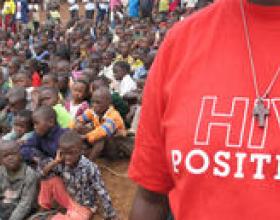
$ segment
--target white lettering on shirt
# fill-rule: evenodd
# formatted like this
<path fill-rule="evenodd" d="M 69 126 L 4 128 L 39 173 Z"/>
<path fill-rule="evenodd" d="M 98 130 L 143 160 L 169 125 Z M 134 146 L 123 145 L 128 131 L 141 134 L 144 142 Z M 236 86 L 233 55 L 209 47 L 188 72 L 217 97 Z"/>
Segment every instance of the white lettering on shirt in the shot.
<path fill-rule="evenodd" d="M 241 147 L 242 145 L 245 126 L 248 109 L 249 102 L 249 98 L 241 97 L 235 97 L 233 98 L 231 106 L 228 106 L 231 108 L 229 112 L 222 112 L 217 109 L 218 99 L 216 96 L 205 96 L 202 98 L 202 102 L 196 128 L 194 141 L 195 145 L 204 145 L 206 146 L 210 144 L 211 134 L 213 128 L 218 127 L 222 127 L 226 129 L 226 133 L 225 146 L 230 147 Z M 230 135 L 234 133 L 234 136 Z"/>
<path fill-rule="evenodd" d="M 219 165 L 219 167 L 214 167 L 213 175 L 214 174 L 216 176 L 225 177 L 229 175 L 230 171 L 230 167 L 228 163 L 221 159 L 224 158 L 225 160 L 229 160 L 230 158 L 230 154 L 229 152 L 219 151 L 221 152 L 217 152 L 214 157 L 214 162 L 215 160 L 216 165 Z M 219 169 L 222 168 L 223 168 L 223 170 Z"/>
<path fill-rule="evenodd" d="M 185 162 L 186 168 L 190 173 L 195 174 L 201 174 L 205 172 L 208 169 L 210 161 L 209 163 L 209 159 L 208 156 L 204 151 L 197 149 L 196 150 L 192 150 L 186 157 L 186 158 Z M 203 160 L 203 164 L 200 168 L 196 168 L 191 165 L 191 159 L 196 156 L 198 156 L 202 158 Z"/>

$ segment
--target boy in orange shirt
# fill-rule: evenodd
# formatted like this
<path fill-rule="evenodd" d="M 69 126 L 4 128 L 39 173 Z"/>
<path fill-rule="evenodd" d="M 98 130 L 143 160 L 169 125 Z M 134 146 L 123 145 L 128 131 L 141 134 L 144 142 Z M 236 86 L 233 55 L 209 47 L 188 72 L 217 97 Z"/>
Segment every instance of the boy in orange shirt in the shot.
<path fill-rule="evenodd" d="M 119 112 L 112 106 L 111 95 L 109 89 L 106 87 L 102 87 L 93 92 L 92 97 L 93 103 L 92 108 L 86 110 L 82 116 L 78 117 L 77 121 L 73 127 L 81 134 L 83 139 L 87 141 L 92 147 L 89 150 L 89 154 L 88 156 L 92 161 L 103 153 L 110 157 L 119 149 L 114 149 L 107 144 L 110 139 L 119 136 L 125 136 L 126 132 L 124 122 Z"/>

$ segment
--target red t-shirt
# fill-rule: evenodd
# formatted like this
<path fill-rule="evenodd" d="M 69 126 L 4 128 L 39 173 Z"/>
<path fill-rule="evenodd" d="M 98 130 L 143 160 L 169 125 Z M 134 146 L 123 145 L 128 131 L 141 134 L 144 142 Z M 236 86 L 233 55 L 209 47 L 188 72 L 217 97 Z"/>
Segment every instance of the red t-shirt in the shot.
<path fill-rule="evenodd" d="M 32 75 L 32 86 L 35 87 L 40 87 L 41 85 L 41 78 L 38 72 L 34 72 Z"/>
<path fill-rule="evenodd" d="M 151 69 L 145 88 L 142 111 L 135 149 L 129 171 L 130 177 L 141 186 L 152 191 L 169 194 L 170 204 L 176 220 L 262 220 L 280 219 L 280 77 L 278 79 L 265 103 L 270 108 L 270 115 L 265 128 L 259 128 L 253 116 L 253 108 L 256 97 L 244 33 L 239 0 L 218 0 L 215 4 L 195 14 L 175 26 L 168 34 Z M 280 64 L 280 7 L 267 7 L 245 2 L 245 7 L 256 66 L 258 86 L 262 95 Z"/>

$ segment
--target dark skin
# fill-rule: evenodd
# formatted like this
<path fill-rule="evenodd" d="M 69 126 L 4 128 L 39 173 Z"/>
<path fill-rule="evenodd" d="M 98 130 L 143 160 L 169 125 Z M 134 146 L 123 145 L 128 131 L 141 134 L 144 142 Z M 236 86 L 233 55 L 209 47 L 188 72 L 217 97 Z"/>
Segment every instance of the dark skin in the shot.
<path fill-rule="evenodd" d="M 43 171 L 44 175 L 48 175 L 51 170 L 56 166 L 61 163 L 63 163 L 68 166 L 72 168 L 74 168 L 77 164 L 80 159 L 82 150 L 82 148 L 81 146 L 83 145 L 82 141 L 78 141 L 74 143 L 60 143 L 56 156 L 56 158 L 44 167 Z"/>
<path fill-rule="evenodd" d="M 31 82 L 30 78 L 27 78 L 29 77 L 25 74 L 24 74 L 19 73 L 15 75 L 13 79 L 13 84 L 16 86 L 26 88 L 30 86 L 31 86 Z"/>
<path fill-rule="evenodd" d="M 25 108 L 26 104 L 26 100 L 24 99 L 19 98 L 15 97 L 10 97 L 9 100 L 9 109 L 12 113 L 16 113 Z"/>
<path fill-rule="evenodd" d="M 119 45 L 119 53 L 124 57 L 122 58 L 126 58 L 128 57 L 130 48 L 129 49 L 130 45 L 126 42 L 120 42 Z"/>
<path fill-rule="evenodd" d="M 100 117 L 102 117 L 106 112 L 109 108 L 111 104 L 111 97 L 110 93 L 109 93 L 107 88 L 102 88 L 98 89 L 94 92 L 93 92 L 92 96 L 93 106 L 95 113 Z"/>
<path fill-rule="evenodd" d="M 67 92 L 68 88 L 68 82 L 69 84 L 68 76 L 58 76 L 58 87 L 61 93 L 65 94 Z"/>
<path fill-rule="evenodd" d="M 55 94 L 49 90 L 44 90 L 40 92 L 39 97 L 39 103 L 40 105 L 53 106 L 57 104 L 58 102 L 58 95 L 57 93 Z"/>
<path fill-rule="evenodd" d="M 18 171 L 20 169 L 22 161 L 21 162 L 21 157 L 19 152 L 19 148 L 16 142 L 10 141 L 9 142 L 5 142 L 1 143 L 0 155 L 1 163 L 7 170 L 8 173 L 14 173 Z"/>
<path fill-rule="evenodd" d="M 23 135 L 31 130 L 31 129 L 26 118 L 25 117 L 17 116 L 16 115 L 14 122 L 13 130 L 14 128 L 14 130 L 17 134 L 19 138 L 23 136 Z"/>
<path fill-rule="evenodd" d="M 42 85 L 46 87 L 48 87 L 57 88 L 58 86 L 58 85 L 57 81 L 54 80 L 52 76 L 48 75 L 44 75 L 42 81 Z"/>
<path fill-rule="evenodd" d="M 120 81 L 121 80 L 122 80 L 125 75 L 128 74 L 125 69 L 120 67 L 121 66 L 114 66 L 113 69 L 115 79 Z"/>
<path fill-rule="evenodd" d="M 167 219 L 168 208 L 168 203 L 167 196 L 162 194 L 150 191 L 141 187 L 138 187 L 138 191 L 135 198 L 130 217 L 129 219 L 132 220 L 141 220 L 145 219 L 154 220 L 158 220 Z M 280 0 L 250 0 L 250 2 L 257 4 L 264 5 L 280 5 Z"/>
<path fill-rule="evenodd" d="M 103 66 L 110 66 L 110 65 L 112 62 L 113 58 L 113 54 L 108 52 L 104 52 L 106 53 L 103 53 L 102 58 L 102 62 Z"/>
<path fill-rule="evenodd" d="M 79 104 L 84 100 L 86 92 L 87 86 L 83 83 L 79 82 L 75 82 L 72 87 L 71 91 L 72 95 L 72 100 L 74 104 Z"/>
<path fill-rule="evenodd" d="M 83 151 L 82 146 L 83 145 L 82 140 L 77 141 L 68 143 L 67 142 L 61 143 L 60 142 L 59 147 L 57 153 L 56 158 L 44 167 L 43 171 L 44 175 L 48 175 L 54 167 L 58 166 L 57 165 L 62 163 L 67 166 L 71 168 L 75 168 L 77 165 L 79 161 Z M 118 220 L 117 216 L 113 218 L 108 218 L 108 220 L 110 219 L 113 220 Z M 93 212 L 92 215 L 94 214 Z"/>
<path fill-rule="evenodd" d="M 49 132 L 55 125 L 56 124 L 55 119 L 49 118 L 47 118 L 43 115 L 39 113 L 35 112 L 34 111 L 33 117 L 34 129 L 37 135 L 41 136 L 42 137 L 48 134 Z"/>

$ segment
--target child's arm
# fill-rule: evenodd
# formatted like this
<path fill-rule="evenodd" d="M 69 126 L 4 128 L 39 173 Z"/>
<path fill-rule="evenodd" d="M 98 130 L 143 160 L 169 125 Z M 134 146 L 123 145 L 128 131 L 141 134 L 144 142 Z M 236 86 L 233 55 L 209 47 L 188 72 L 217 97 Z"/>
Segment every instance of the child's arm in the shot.
<path fill-rule="evenodd" d="M 33 202 L 36 201 L 37 192 L 38 184 L 38 180 L 34 171 L 29 168 L 26 168 L 31 170 L 27 170 L 27 175 L 22 193 L 21 198 L 17 206 L 10 216 L 9 220 L 23 220 L 28 215 L 31 210 Z"/>
<path fill-rule="evenodd" d="M 57 153 L 56 158 L 48 163 L 43 169 L 42 172 L 43 172 L 43 176 L 47 176 L 55 167 L 63 161 L 63 158 L 60 151 L 58 149 Z"/>
<path fill-rule="evenodd" d="M 106 137 L 110 137 L 115 134 L 118 128 L 120 127 L 119 124 L 123 123 L 122 119 L 120 117 L 119 119 L 115 118 L 106 118 L 104 122 L 99 126 L 98 126 L 92 131 L 86 134 L 86 139 L 87 139 L 89 143 L 94 143 L 99 140 Z"/>
<path fill-rule="evenodd" d="M 91 175 L 92 185 L 97 193 L 100 199 L 104 209 L 105 214 L 105 218 L 106 220 L 110 220 L 117 219 L 117 215 L 113 207 L 111 199 L 105 187 L 103 180 L 102 180 L 100 172 L 98 168 L 94 163 L 91 171 Z"/>
<path fill-rule="evenodd" d="M 42 154 L 38 149 L 38 141 L 37 137 L 33 134 L 33 135 L 27 142 L 20 146 L 20 151 L 22 158 L 23 156 L 24 161 L 35 162 L 36 164 L 38 163 L 40 159 L 39 159 Z"/>

